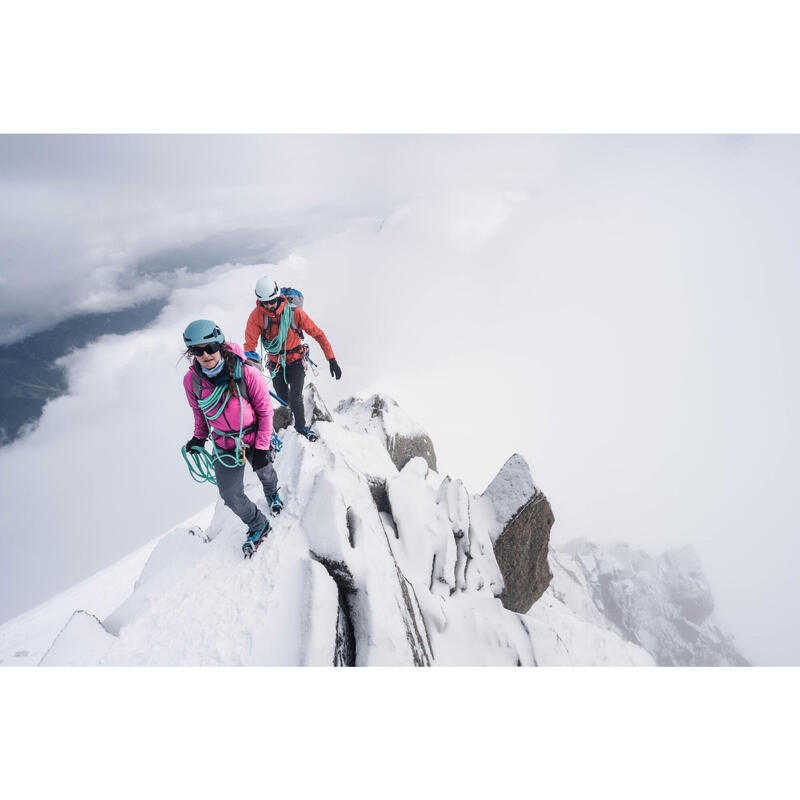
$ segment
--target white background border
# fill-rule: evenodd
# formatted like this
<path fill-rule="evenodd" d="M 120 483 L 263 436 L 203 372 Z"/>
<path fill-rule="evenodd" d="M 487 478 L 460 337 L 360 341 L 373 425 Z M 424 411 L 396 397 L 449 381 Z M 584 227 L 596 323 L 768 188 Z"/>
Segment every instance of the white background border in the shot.
<path fill-rule="evenodd" d="M 32 2 L 4 12 L 0 34 L 0 129 L 6 132 L 746 132 L 798 132 L 796 14 L 791 3 L 697 2 L 427 3 L 79 2 Z M 367 670 L 187 669 L 5 669 L 0 671 L 2 790 L 7 797 L 240 797 L 244 796 L 395 797 L 532 795 L 554 797 L 790 797 L 797 791 L 794 761 L 799 706 L 798 669 L 751 669 Z"/>

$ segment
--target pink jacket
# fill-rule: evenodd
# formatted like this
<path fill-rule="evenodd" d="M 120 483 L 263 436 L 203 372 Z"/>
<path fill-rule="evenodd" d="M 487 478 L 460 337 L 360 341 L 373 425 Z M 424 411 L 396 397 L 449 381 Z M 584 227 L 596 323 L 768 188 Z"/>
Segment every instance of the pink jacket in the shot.
<path fill-rule="evenodd" d="M 240 399 L 238 395 L 230 397 L 222 415 L 212 422 L 213 429 L 239 431 L 240 425 L 241 404 L 244 405 L 243 426 L 247 427 L 253 423 L 257 423 L 257 430 L 246 434 L 243 438 L 245 445 L 264 450 L 269 449 L 273 430 L 273 410 L 267 382 L 261 372 L 254 367 L 244 364 L 243 368 L 250 401 Z M 207 438 L 209 434 L 208 426 L 192 389 L 192 377 L 194 371 L 194 362 L 183 378 L 184 388 L 194 415 L 194 437 Z M 201 397 L 205 398 L 214 391 L 214 384 L 201 373 Z M 232 449 L 236 446 L 233 438 L 223 437 L 214 437 L 218 448 Z M 228 348 L 237 356 L 244 361 L 244 351 L 240 344 L 226 343 Z M 219 406 L 215 406 L 211 413 L 215 413 Z"/>

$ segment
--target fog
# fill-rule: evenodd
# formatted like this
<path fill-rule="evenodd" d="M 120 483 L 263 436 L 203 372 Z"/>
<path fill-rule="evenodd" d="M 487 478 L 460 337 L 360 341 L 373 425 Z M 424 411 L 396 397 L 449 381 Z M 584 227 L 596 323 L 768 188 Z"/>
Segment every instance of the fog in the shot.
<path fill-rule="evenodd" d="M 214 499 L 216 490 L 191 483 L 177 448 L 191 436 L 191 416 L 181 387 L 180 332 L 193 318 L 216 318 L 230 340 L 241 341 L 255 280 L 265 272 L 306 292 L 306 308 L 330 339 L 345 375 L 339 384 L 322 374 L 318 384 L 329 405 L 354 392 L 386 391 L 432 433 L 441 471 L 462 477 L 473 492 L 481 491 L 512 452 L 525 454 L 555 511 L 554 543 L 581 536 L 603 543 L 622 541 L 652 551 L 693 543 L 711 581 L 720 617 L 747 656 L 759 663 L 800 663 L 800 643 L 793 627 L 799 599 L 791 571 L 800 553 L 791 505 L 799 431 L 791 413 L 798 405 L 797 351 L 799 142 L 793 137 L 189 137 L 0 137 L 1 342 L 17 341 L 70 316 L 162 298 L 165 310 L 147 329 L 82 343 L 64 359 L 69 392 L 46 406 L 37 429 L 0 452 L 0 620 L 20 612 L 120 557 Z M 160 267 L 152 254 L 244 229 L 286 229 L 295 231 L 275 264 L 227 264 L 202 272 Z"/>

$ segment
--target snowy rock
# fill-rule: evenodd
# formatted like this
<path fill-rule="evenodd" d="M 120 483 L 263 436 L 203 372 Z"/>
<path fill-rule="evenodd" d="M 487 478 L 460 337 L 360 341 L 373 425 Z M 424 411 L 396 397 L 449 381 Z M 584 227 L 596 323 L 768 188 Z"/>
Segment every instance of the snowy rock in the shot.
<path fill-rule="evenodd" d="M 537 493 L 537 488 L 533 481 L 529 466 L 523 457 L 517 453 L 510 457 L 485 490 L 483 496 L 491 501 L 499 526 L 494 537 L 496 539 L 506 524 L 512 520 L 534 497 Z"/>
<path fill-rule="evenodd" d="M 317 422 L 332 422 L 333 418 L 314 383 L 308 383 L 304 388 L 303 396 L 306 421 L 307 427 Z"/>
<path fill-rule="evenodd" d="M 304 386 L 303 397 L 306 425 L 309 427 L 318 421 L 331 422 L 332 416 L 313 383 L 309 383 Z M 289 408 L 273 398 L 273 429 L 277 433 L 293 425 L 293 414 Z"/>
<path fill-rule="evenodd" d="M 395 466 L 400 470 L 413 458 L 422 457 L 430 469 L 436 471 L 437 465 L 433 443 L 428 434 L 402 411 L 394 400 L 386 395 L 376 394 L 366 399 L 354 397 L 343 401 L 336 408 L 335 413 L 342 417 L 341 424 L 349 430 L 358 430 L 371 433 L 382 440 Z"/>
<path fill-rule="evenodd" d="M 505 608 L 524 614 L 545 591 L 552 577 L 548 561 L 549 537 L 554 518 L 548 499 L 535 486 L 527 463 L 522 456 L 515 454 L 504 465 L 483 493 L 482 498 L 490 503 L 496 522 L 491 528 L 492 541 L 505 586 L 501 599 Z"/>

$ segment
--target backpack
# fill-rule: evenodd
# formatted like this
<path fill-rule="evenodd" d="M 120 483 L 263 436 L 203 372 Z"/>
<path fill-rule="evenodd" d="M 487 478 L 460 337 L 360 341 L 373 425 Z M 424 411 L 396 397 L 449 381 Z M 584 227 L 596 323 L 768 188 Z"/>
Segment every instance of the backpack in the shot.
<path fill-rule="evenodd" d="M 290 287 L 281 287 L 280 290 L 290 304 L 296 307 L 303 308 L 304 296 L 301 291 Z"/>

